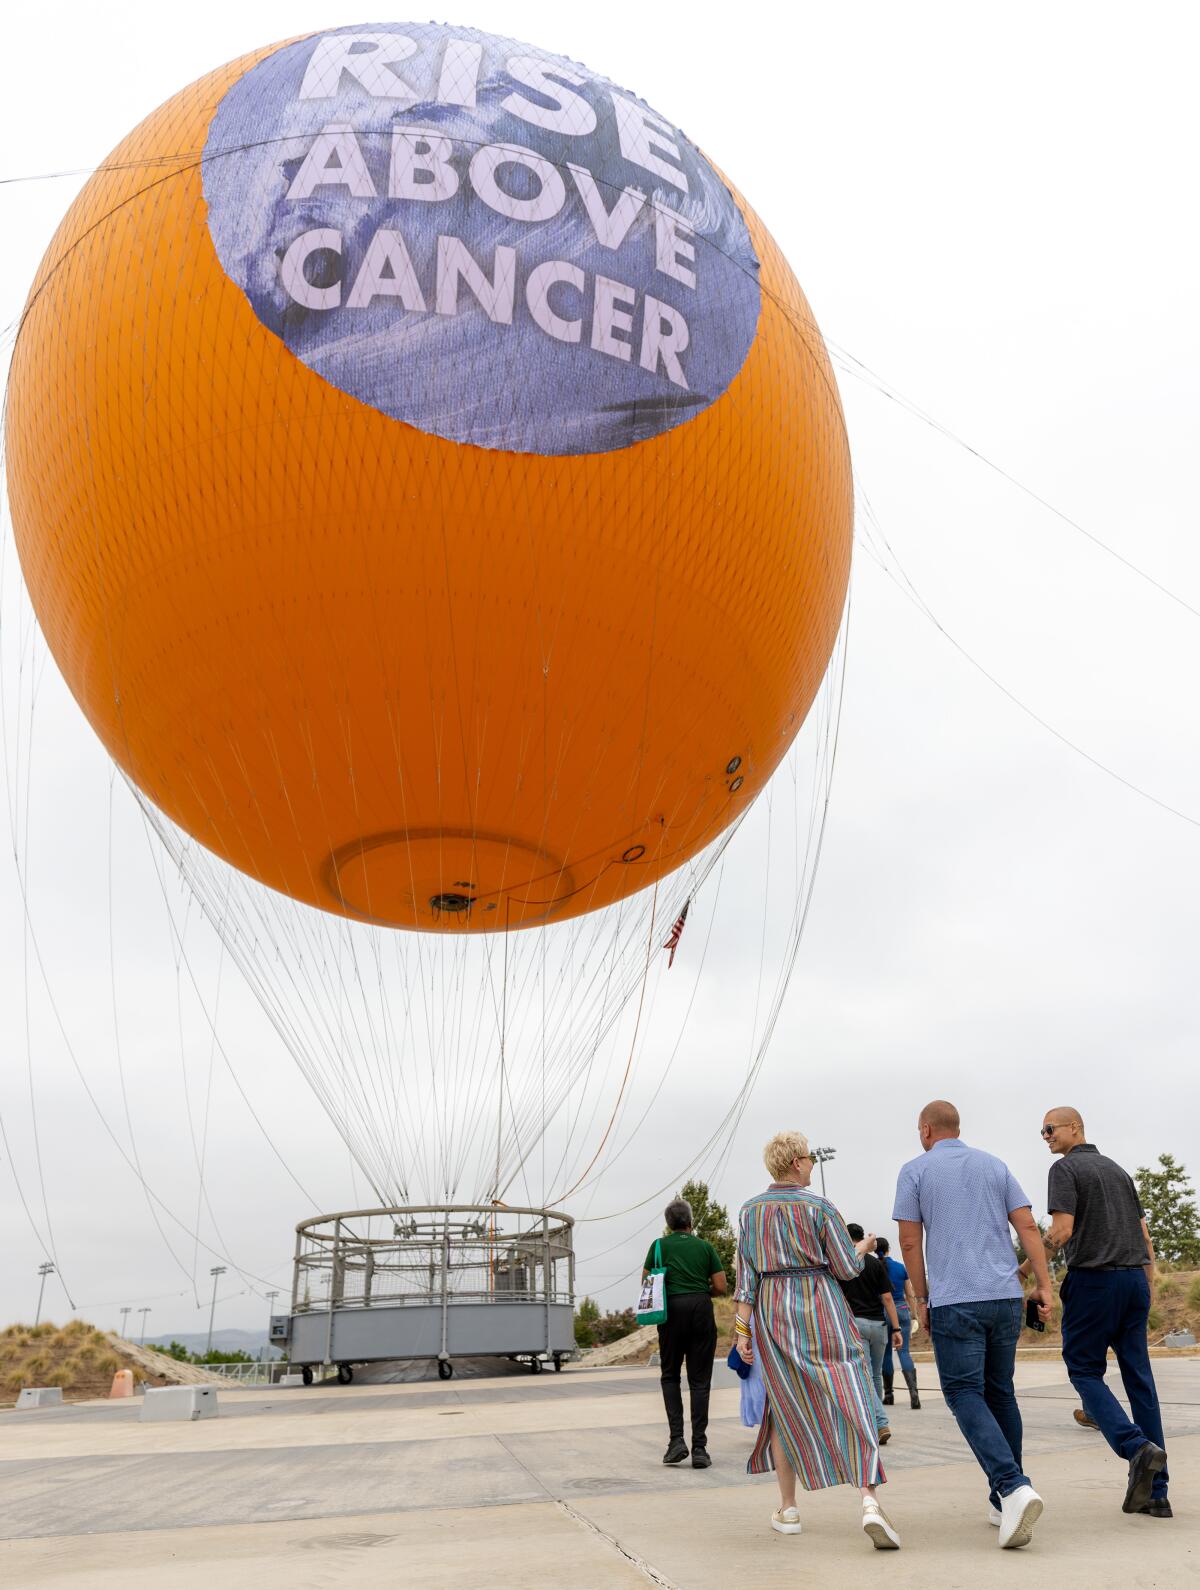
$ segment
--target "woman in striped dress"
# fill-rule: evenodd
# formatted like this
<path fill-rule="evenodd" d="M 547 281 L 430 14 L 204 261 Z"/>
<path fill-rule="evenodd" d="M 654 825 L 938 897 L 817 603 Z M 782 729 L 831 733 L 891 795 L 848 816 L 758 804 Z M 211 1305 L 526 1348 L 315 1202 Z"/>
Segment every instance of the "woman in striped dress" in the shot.
<path fill-rule="evenodd" d="M 749 1473 L 776 1471 L 782 1502 L 771 1523 L 781 1533 L 800 1533 L 801 1523 L 795 1504 L 797 1478 L 806 1491 L 846 1483 L 861 1487 L 863 1511 L 862 1527 L 877 1549 L 898 1549 L 901 1539 L 880 1505 L 874 1488 L 885 1480 L 877 1439 L 871 1378 L 862 1343 L 836 1279 L 850 1279 L 862 1271 L 862 1254 L 874 1237 L 853 1244 L 840 1214 L 831 1203 L 807 1190 L 814 1164 L 804 1135 L 788 1131 L 773 1138 L 764 1151 L 764 1161 L 773 1181 L 769 1189 L 743 1206 L 740 1217 L 735 1327 L 739 1353 L 749 1363 L 756 1348 L 766 1392 L 766 1407 L 760 1433 L 748 1463 Z M 754 1349 L 749 1333 L 753 1315 Z"/>

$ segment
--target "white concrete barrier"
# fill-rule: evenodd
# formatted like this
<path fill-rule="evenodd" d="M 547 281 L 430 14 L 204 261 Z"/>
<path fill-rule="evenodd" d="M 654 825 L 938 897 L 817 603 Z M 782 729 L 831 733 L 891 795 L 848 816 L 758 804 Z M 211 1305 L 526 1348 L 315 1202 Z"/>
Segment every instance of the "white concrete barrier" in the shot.
<path fill-rule="evenodd" d="M 24 1388 L 19 1391 L 16 1407 L 19 1409 L 63 1405 L 62 1387 L 40 1387 L 38 1388 Z"/>
<path fill-rule="evenodd" d="M 142 1422 L 169 1421 L 185 1421 L 218 1416 L 217 1388 L 212 1386 L 182 1385 L 150 1389 L 145 1393 L 140 1416 Z"/>
<path fill-rule="evenodd" d="M 303 1375 L 299 1373 L 281 1375 L 277 1383 L 281 1387 L 296 1387 L 303 1386 L 305 1383 Z"/>

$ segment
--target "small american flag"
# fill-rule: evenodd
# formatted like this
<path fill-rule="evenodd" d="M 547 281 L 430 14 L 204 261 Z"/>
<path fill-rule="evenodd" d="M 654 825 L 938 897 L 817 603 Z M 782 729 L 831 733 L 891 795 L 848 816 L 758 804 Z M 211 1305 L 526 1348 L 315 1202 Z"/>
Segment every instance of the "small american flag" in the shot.
<path fill-rule="evenodd" d="M 680 914 L 672 928 L 669 936 L 662 947 L 669 951 L 668 968 L 672 967 L 675 954 L 681 938 L 687 918 L 690 905 L 690 899 L 684 905 Z"/>

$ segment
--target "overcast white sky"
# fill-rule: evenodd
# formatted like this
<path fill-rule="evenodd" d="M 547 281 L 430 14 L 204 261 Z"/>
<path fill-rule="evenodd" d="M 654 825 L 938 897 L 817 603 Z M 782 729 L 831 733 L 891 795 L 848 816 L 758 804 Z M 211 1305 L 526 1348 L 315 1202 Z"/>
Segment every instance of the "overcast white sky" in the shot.
<path fill-rule="evenodd" d="M 945 627 L 1000 682 L 1091 755 L 1193 819 L 1170 815 L 1106 777 L 1034 724 L 962 658 L 858 550 L 842 736 L 827 842 L 799 967 L 762 1076 L 716 1191 L 732 1209 L 762 1184 L 761 1142 L 785 1125 L 838 1148 L 829 1188 L 848 1217 L 886 1231 L 897 1166 L 916 1151 L 915 1113 L 932 1095 L 958 1102 L 967 1140 L 1006 1156 L 1042 1213 L 1047 1159 L 1036 1132 L 1046 1106 L 1079 1105 L 1095 1140 L 1131 1168 L 1169 1149 L 1196 1171 L 1200 804 L 1196 695 L 1200 623 L 945 438 L 838 365 L 860 490 L 904 568 Z M 797 5 L 787 9 L 557 7 L 514 2 L 454 18 L 567 54 L 634 90 L 686 130 L 737 182 L 783 246 L 835 351 L 843 349 L 1111 547 L 1200 608 L 1200 559 L 1194 474 L 1200 391 L 1195 185 L 1197 20 L 1189 5 Z M 113 793 L 114 918 L 109 932 L 109 765 L 49 664 L 35 714 L 29 899 L 55 999 L 95 1099 L 164 1202 L 195 1228 L 199 1192 L 183 1101 L 204 1108 L 210 1049 L 194 1005 L 177 1031 L 176 972 L 147 846 L 124 791 Z M 22 1207 L 12 1170 L 82 1312 L 107 1328 L 124 1305 L 150 1308 L 150 1332 L 204 1328 L 211 1255 L 169 1224 L 170 1250 L 74 1071 L 28 951 L 16 874 L 8 857 L 0 874 L 0 1103 L 13 1161 L 0 1165 L 0 1321 L 32 1317 L 43 1250 Z M 137 0 L 120 11 L 74 4 L 8 22 L 0 66 L 0 176 L 14 178 L 94 166 L 138 119 L 202 72 L 256 45 L 325 26 L 379 19 L 338 3 L 191 7 L 185 24 Z M 213 1069 L 202 1238 L 284 1289 L 296 1220 L 361 1201 L 344 1150 L 274 1035 L 227 966 L 217 1024 L 243 1086 L 311 1203 L 275 1159 L 219 1061 Z M 762 827 L 731 854 L 718 926 L 680 1058 L 632 1151 L 573 1213 L 600 1216 L 635 1202 L 684 1165 L 721 1116 L 743 1073 L 757 979 Z M 0 325 L 15 321 L 40 256 L 81 177 L 0 186 Z M 627 1276 L 660 1222 L 655 1210 L 579 1227 L 580 1285 L 614 1307 L 632 1301 Z M 666 1044 L 697 974 L 703 938 L 690 929 L 664 999 Z M 230 1270 L 217 1323 L 257 1327 L 268 1309 Z M 5 516 L 6 619 L 19 577 Z M 41 1175 L 32 1143 L 31 1087 L 41 1139 Z M 196 949 L 211 997 L 217 962 Z M 47 1312 L 69 1312 L 52 1284 Z"/>

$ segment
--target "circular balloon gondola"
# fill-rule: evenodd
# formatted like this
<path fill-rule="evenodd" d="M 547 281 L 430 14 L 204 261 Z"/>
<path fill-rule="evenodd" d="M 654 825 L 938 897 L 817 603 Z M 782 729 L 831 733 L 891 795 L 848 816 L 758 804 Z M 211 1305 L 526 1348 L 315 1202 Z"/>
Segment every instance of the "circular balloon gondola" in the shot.
<path fill-rule="evenodd" d="M 457 1205 L 361 1210 L 315 1217 L 298 1225 L 290 1312 L 272 1317 L 270 1339 L 302 1373 L 335 1368 L 340 1384 L 352 1382 L 355 1366 L 423 1361 L 436 1365 L 439 1378 L 452 1378 L 456 1359 L 502 1358 L 524 1363 L 536 1374 L 547 1361 L 557 1368 L 574 1353 L 574 1257 L 571 1218 L 555 1210 Z"/>

